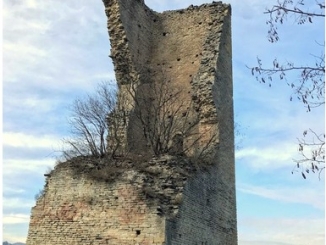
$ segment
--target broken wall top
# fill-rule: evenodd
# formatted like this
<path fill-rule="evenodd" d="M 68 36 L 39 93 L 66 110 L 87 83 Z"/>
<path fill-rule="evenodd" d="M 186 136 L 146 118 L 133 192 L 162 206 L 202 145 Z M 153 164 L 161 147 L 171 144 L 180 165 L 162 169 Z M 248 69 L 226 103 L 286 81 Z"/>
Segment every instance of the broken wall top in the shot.
<path fill-rule="evenodd" d="M 162 13 L 158 13 L 152 10 L 145 5 L 144 1 L 136 0 L 104 0 L 106 11 L 108 18 L 108 27 L 111 44 L 111 57 L 114 64 L 116 77 L 118 84 L 122 84 L 129 83 L 137 79 L 148 80 L 161 80 L 156 75 L 162 71 L 169 77 L 182 83 L 187 83 L 198 72 L 200 65 L 204 63 L 212 56 L 216 59 L 219 47 L 219 38 L 222 31 L 225 16 L 230 16 L 231 12 L 230 5 L 219 2 L 197 6 L 192 5 L 185 9 L 166 11 Z M 215 37 L 214 45 L 210 47 L 206 44 L 211 35 Z"/>
<path fill-rule="evenodd" d="M 219 2 L 197 6 L 192 5 L 187 8 L 159 13 L 148 8 L 143 1 L 135 0 L 104 0 L 106 13 L 108 17 L 108 27 L 111 44 L 111 55 L 114 65 L 117 82 L 119 87 L 118 104 L 118 109 L 122 108 L 133 111 L 133 98 L 137 92 L 131 97 L 128 92 L 130 84 L 149 83 L 163 83 L 170 82 L 169 86 L 183 92 L 178 95 L 180 101 L 193 103 L 193 114 L 201 119 L 201 124 L 215 124 L 213 131 L 218 131 L 222 128 L 218 124 L 219 118 L 224 117 L 218 103 L 225 103 L 224 107 L 231 113 L 227 119 L 228 123 L 233 125 L 232 76 L 231 23 L 231 9 L 230 5 Z M 121 136 L 120 142 L 131 143 L 131 138 L 136 138 L 136 145 L 143 145 L 147 143 L 141 143 L 140 136 L 128 132 L 128 122 L 123 130 L 117 134 Z M 207 126 L 199 127 L 198 132 L 207 131 Z M 144 92 L 139 91 L 141 97 Z M 220 84 L 217 80 L 224 81 Z"/>

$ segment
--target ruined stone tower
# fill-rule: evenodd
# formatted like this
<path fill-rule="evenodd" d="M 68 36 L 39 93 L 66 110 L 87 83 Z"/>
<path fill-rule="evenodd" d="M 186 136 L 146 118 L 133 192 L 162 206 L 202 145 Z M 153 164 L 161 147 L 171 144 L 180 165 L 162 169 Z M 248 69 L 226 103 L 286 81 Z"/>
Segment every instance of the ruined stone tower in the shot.
<path fill-rule="evenodd" d="M 157 104 L 162 93 L 168 88 L 168 96 L 175 91 L 178 103 L 170 105 L 166 117 L 160 123 L 173 119 L 177 122 L 195 122 L 191 128 L 191 133 L 182 131 L 182 127 L 177 124 L 167 145 L 167 154 L 153 159 L 149 163 L 136 165 L 132 158 L 119 176 L 113 181 L 105 181 L 90 177 L 90 173 L 98 172 L 103 160 L 83 158 L 77 158 L 59 165 L 47 176 L 45 190 L 32 210 L 27 245 L 81 244 L 142 245 L 237 245 L 237 235 L 234 156 L 233 89 L 232 80 L 231 15 L 231 6 L 220 2 L 195 6 L 190 6 L 186 9 L 157 13 L 146 6 L 143 0 L 103 0 L 108 20 L 108 28 L 111 44 L 111 57 L 113 61 L 119 90 L 117 108 L 108 118 L 111 128 L 107 144 L 119 154 L 150 152 L 151 148 L 141 132 L 142 123 L 136 113 L 145 114 L 149 119 L 149 126 L 154 125 L 152 114 L 146 110 Z M 186 158 L 197 156 L 204 147 L 209 153 L 209 165 L 193 169 Z M 180 157 L 172 157 L 168 154 L 171 149 L 185 153 Z M 202 159 L 198 157 L 196 164 L 200 165 Z"/>
<path fill-rule="evenodd" d="M 118 131 L 119 150 L 123 152 L 132 150 L 138 152 L 146 149 L 146 142 L 142 139 L 140 126 L 137 129 L 137 116 L 132 115 L 135 108 L 135 98 L 143 97 L 153 93 L 152 89 L 144 88 L 147 84 L 166 84 L 172 90 L 178 91 L 179 103 L 183 102 L 186 107 L 191 107 L 187 112 L 199 120 L 195 129 L 199 135 L 221 134 L 212 139 L 222 147 L 226 144 L 230 144 L 227 148 L 233 148 L 233 119 L 231 41 L 231 7 L 220 2 L 198 6 L 191 6 L 186 9 L 161 13 L 154 12 L 145 5 L 143 0 L 129 0 L 123 1 L 111 0 L 104 2 L 108 19 L 108 28 L 112 47 L 110 56 L 114 62 L 116 78 L 119 88 L 118 115 L 124 114 L 120 117 L 119 130 L 114 129 L 110 131 Z M 110 137 L 111 147 L 117 141 L 116 137 Z M 179 117 L 178 120 L 182 120 L 182 115 L 173 115 Z M 209 137 L 202 141 L 208 141 Z M 200 148 L 200 143 L 196 147 Z"/>

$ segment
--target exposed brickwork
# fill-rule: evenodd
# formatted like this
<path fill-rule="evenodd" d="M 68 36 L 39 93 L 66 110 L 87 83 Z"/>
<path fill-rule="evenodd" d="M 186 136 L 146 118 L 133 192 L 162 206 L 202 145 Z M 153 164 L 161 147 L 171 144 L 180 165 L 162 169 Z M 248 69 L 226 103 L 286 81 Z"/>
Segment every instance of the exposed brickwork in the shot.
<path fill-rule="evenodd" d="M 165 225 L 165 219 L 161 216 L 157 215 L 157 207 L 153 205 L 150 208 L 146 203 L 146 196 L 142 194 L 142 189 L 138 187 L 142 185 L 142 175 L 132 170 L 125 172 L 118 180 L 113 183 L 101 182 L 94 180 L 82 174 L 76 175 L 72 167 L 68 165 L 55 170 L 47 180 L 47 185 L 43 196 L 39 198 L 32 212 L 27 243 L 29 245 L 86 244 L 91 244 L 95 245 L 106 244 L 120 245 L 124 244 L 128 245 L 141 244 L 148 245 L 152 244 L 159 245 L 163 244 L 165 239 L 164 229 Z"/>
<path fill-rule="evenodd" d="M 216 168 L 212 166 L 205 169 L 193 167 L 189 161 L 167 155 L 152 160 L 140 167 L 136 167 L 132 164 L 124 168 L 123 173 L 110 182 L 97 179 L 91 176 L 90 172 L 101 164 L 100 160 L 93 159 L 89 161 L 85 158 L 77 159 L 58 165 L 47 178 L 44 193 L 38 200 L 32 211 L 27 244 L 32 245 L 43 244 L 47 245 L 68 244 L 99 244 L 127 245 L 144 244 L 162 245 L 221 244 L 236 244 L 236 222 L 233 215 L 234 209 L 232 188 L 226 186 L 217 176 Z"/>
<path fill-rule="evenodd" d="M 184 202 L 180 206 L 177 216 L 171 219 L 167 219 L 166 228 L 166 244 L 172 245 L 189 245 L 193 244 L 222 245 L 233 245 L 237 244 L 237 234 L 235 214 L 234 195 L 234 190 L 219 178 L 219 174 L 216 168 L 211 168 L 206 171 L 201 171 L 188 181 L 183 192 L 183 198 Z"/>
<path fill-rule="evenodd" d="M 194 103 L 192 114 L 201 120 L 195 130 L 205 135 L 198 144 L 204 144 L 212 134 L 218 134 L 213 143 L 213 157 L 210 165 L 203 168 L 199 158 L 194 166 L 188 160 L 166 156 L 138 165 L 132 160 L 128 163 L 130 167 L 124 169 L 124 173 L 111 182 L 102 181 L 90 178 L 86 172 L 76 173 L 72 165 L 65 163 L 56 168 L 47 179 L 44 195 L 38 200 L 32 212 L 27 245 L 50 244 L 93 244 L 134 245 L 138 244 L 171 245 L 237 245 L 237 233 L 235 186 L 232 63 L 231 30 L 231 6 L 217 2 L 196 6 L 191 6 L 187 9 L 157 13 L 148 8 L 142 0 L 103 0 L 108 18 L 108 27 L 111 43 L 111 56 L 113 60 L 119 89 L 117 113 L 121 117 L 111 117 L 110 120 L 118 120 L 118 127 L 110 129 L 117 134 L 111 134 L 108 140 L 110 146 L 114 146 L 119 139 L 119 151 L 123 153 L 131 151 L 138 152 L 148 149 L 146 143 L 139 131 L 135 130 L 133 114 L 135 107 L 133 96 L 148 96 L 139 90 L 127 91 L 132 84 L 147 83 L 161 83 L 171 79 L 171 86 L 181 89 L 180 100 Z M 96 164 L 89 164 L 83 160 L 79 163 L 86 168 L 95 168 Z M 197 149 L 191 149 L 194 154 Z M 175 151 L 180 151 L 178 146 Z"/>

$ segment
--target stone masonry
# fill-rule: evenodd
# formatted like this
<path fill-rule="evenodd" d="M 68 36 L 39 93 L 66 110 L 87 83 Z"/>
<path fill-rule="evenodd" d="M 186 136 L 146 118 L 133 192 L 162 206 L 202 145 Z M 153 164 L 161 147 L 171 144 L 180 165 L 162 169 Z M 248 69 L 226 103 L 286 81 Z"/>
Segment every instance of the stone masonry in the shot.
<path fill-rule="evenodd" d="M 142 162 L 133 157 L 122 162 L 116 161 L 114 167 L 104 168 L 105 159 L 79 158 L 60 164 L 46 177 L 46 184 L 32 211 L 27 241 L 27 245 L 90 244 L 137 245 L 237 245 L 237 229 L 235 183 L 233 101 L 231 28 L 231 6 L 218 2 L 189 7 L 185 9 L 157 13 L 146 6 L 143 0 L 103 0 L 108 20 L 108 28 L 111 44 L 111 57 L 114 63 L 116 77 L 119 89 L 117 108 L 108 121 L 118 120 L 117 127 L 112 128 L 107 142 L 112 148 L 117 147 L 120 155 L 132 152 L 137 154 L 149 150 L 145 139 L 135 127 L 137 120 L 134 114 L 136 109 L 135 98 L 146 97 L 148 91 L 140 89 L 141 85 L 167 83 L 171 88 L 180 90 L 179 101 L 189 102 L 192 117 L 200 119 L 194 130 L 206 136 L 195 147 L 201 148 L 207 140 L 207 135 L 214 135 L 212 147 L 213 156 L 209 165 L 201 165 L 201 158 L 194 163 L 189 160 L 196 151 L 194 149 L 186 156 L 172 156 L 167 154 Z M 92 173 L 103 174 L 112 178 L 98 178 Z M 192 139 L 185 139 L 183 147 Z M 177 114 L 178 119 L 182 120 L 181 115 Z"/>
<path fill-rule="evenodd" d="M 231 39 L 231 11 L 230 6 L 218 2 L 196 6 L 191 6 L 186 9 L 157 13 L 148 8 L 142 0 L 104 0 L 108 22 L 108 29 L 112 48 L 110 56 L 114 62 L 116 78 L 119 86 L 118 115 L 123 114 L 117 131 L 118 137 L 109 137 L 109 145 L 114 145 L 114 141 L 119 141 L 119 147 L 122 154 L 131 150 L 135 152 L 148 151 L 145 141 L 140 133 L 141 129 L 137 128 L 137 117 L 132 115 L 135 110 L 134 97 L 144 97 L 148 92 L 138 88 L 140 84 L 166 83 L 170 82 L 168 86 L 180 91 L 179 100 L 188 105 L 192 104 L 192 115 L 200 120 L 195 130 L 199 133 L 209 131 L 205 135 L 222 133 L 222 127 L 228 138 L 224 143 L 233 143 L 233 111 L 232 88 Z M 222 138 L 218 135 L 214 141 L 219 144 Z M 129 123 L 130 119 L 133 123 Z"/>
<path fill-rule="evenodd" d="M 33 245 L 54 245 L 91 244 L 95 245 L 106 244 L 120 245 L 125 244 L 151 244 L 159 245 L 163 244 L 165 235 L 164 233 L 165 221 L 162 217 L 158 215 L 155 207 L 149 207 L 146 204 L 145 196 L 140 193 L 137 184 L 141 176 L 137 177 L 135 171 L 129 171 L 117 181 L 111 184 L 95 181 L 85 176 L 85 173 L 79 173 L 77 177 L 72 166 L 67 164 L 62 167 L 62 163 L 47 179 L 44 195 L 39 198 L 32 212 L 28 236 L 26 244 Z M 130 181 L 136 176 L 136 180 Z"/>
<path fill-rule="evenodd" d="M 97 168 L 102 165 L 104 160 L 81 157 L 57 165 L 51 173 L 47 174 L 46 183 L 43 193 L 38 199 L 36 205 L 32 210 L 28 236 L 26 244 L 31 245 L 43 244 L 48 245 L 67 244 L 100 245 L 104 244 L 117 245 L 133 245 L 137 244 L 148 245 L 162 245 L 173 244 L 184 245 L 207 244 L 237 244 L 236 221 L 234 217 L 233 193 L 231 188 L 225 189 L 225 184 L 215 176 L 219 175 L 214 166 L 205 169 L 194 169 L 187 160 L 166 155 L 153 159 L 145 164 L 141 170 L 134 167 L 132 161 L 127 166 L 119 167 L 120 174 L 106 180 L 91 175 L 94 171 L 98 173 Z M 107 174 L 114 176 L 111 169 Z M 101 173 L 106 172 L 102 168 Z"/>

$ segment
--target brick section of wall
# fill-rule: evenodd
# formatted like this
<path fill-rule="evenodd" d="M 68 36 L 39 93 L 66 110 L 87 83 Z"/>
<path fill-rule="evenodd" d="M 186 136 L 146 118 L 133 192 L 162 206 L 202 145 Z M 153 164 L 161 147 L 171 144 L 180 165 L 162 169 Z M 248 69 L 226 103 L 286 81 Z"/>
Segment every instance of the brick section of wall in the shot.
<path fill-rule="evenodd" d="M 76 175 L 71 167 L 67 166 L 55 170 L 47 180 L 47 184 L 44 190 L 44 195 L 38 199 L 36 205 L 32 210 L 28 236 L 26 245 L 73 245 L 77 244 L 90 245 L 90 244 L 97 245 L 105 244 L 116 245 L 133 245 L 137 244 L 150 245 L 162 245 L 165 240 L 165 219 L 157 214 L 156 206 L 148 207 L 146 197 L 142 194 L 140 186 L 142 186 L 142 175 L 132 170 L 126 172 L 116 181 L 112 183 L 95 181 L 82 174 Z"/>
<path fill-rule="evenodd" d="M 32 210 L 27 242 L 27 245 L 43 244 L 47 245 L 68 244 L 119 245 L 123 244 L 130 245 L 185 245 L 206 244 L 215 245 L 220 244 L 233 245 L 237 244 L 236 221 L 234 214 L 234 194 L 232 188 L 228 187 L 218 175 L 218 170 L 215 165 L 207 168 L 196 168 L 187 160 L 166 155 L 143 164 L 141 169 L 134 166 L 129 162 L 125 167 L 123 174 L 110 181 L 97 180 L 90 176 L 90 171 L 103 163 L 95 159 L 91 161 L 83 158 L 60 164 L 55 169 L 47 178 L 44 193 L 37 201 L 36 205 Z"/>
<path fill-rule="evenodd" d="M 185 186 L 183 193 L 183 202 L 176 217 L 167 220 L 166 225 L 166 245 L 194 245 L 198 244 L 217 245 L 233 245 L 237 244 L 237 236 L 236 219 L 234 211 L 234 190 L 228 186 L 228 183 L 224 183 L 219 177 L 217 169 L 213 167 L 206 171 L 202 171 L 189 180 Z"/>

